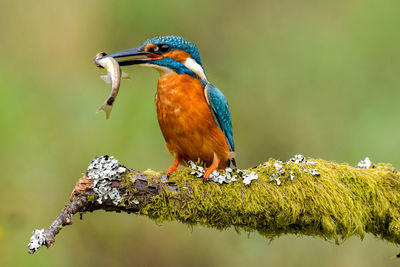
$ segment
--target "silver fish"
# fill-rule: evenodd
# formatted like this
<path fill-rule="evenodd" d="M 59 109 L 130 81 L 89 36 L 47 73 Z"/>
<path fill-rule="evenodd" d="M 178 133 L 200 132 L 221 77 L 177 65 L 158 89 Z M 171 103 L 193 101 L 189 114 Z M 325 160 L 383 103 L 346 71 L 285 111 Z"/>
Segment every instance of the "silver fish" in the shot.
<path fill-rule="evenodd" d="M 126 73 L 122 72 L 118 63 L 114 58 L 110 57 L 104 57 L 107 54 L 103 52 L 102 53 L 98 53 L 94 59 L 95 64 L 99 67 L 103 68 L 107 71 L 107 75 L 100 76 L 106 83 L 110 83 L 112 84 L 110 93 L 103 105 L 98 108 L 97 113 L 103 110 L 106 114 L 106 119 L 109 119 L 112 108 L 119 91 L 121 77 L 124 78 L 128 78 L 128 75 Z"/>

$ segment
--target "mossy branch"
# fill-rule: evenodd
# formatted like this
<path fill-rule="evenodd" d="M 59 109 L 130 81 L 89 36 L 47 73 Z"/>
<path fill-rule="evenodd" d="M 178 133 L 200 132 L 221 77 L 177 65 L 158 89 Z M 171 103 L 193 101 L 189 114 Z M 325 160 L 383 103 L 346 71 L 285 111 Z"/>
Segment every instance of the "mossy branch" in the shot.
<path fill-rule="evenodd" d="M 176 220 L 189 225 L 201 224 L 222 230 L 232 227 L 239 231 L 257 231 L 262 235 L 270 239 L 286 234 L 318 236 L 328 240 L 333 240 L 338 244 L 349 236 L 356 235 L 362 238 L 366 232 L 396 244 L 400 244 L 400 172 L 388 164 L 377 164 L 364 169 L 322 160 L 314 160 L 312 168 L 319 174 L 314 176 L 306 169 L 308 162 L 282 162 L 271 159 L 256 167 L 245 171 L 257 173 L 258 178 L 247 185 L 242 182 L 242 178 L 238 177 L 236 182 L 221 184 L 197 178 L 190 173 L 194 170 L 187 168 L 176 171 L 169 179 L 160 173 L 151 171 L 139 172 L 119 166 L 122 175 L 117 178 L 98 180 L 94 183 L 87 173 L 80 179 L 71 195 L 71 201 L 47 230 L 38 231 L 31 239 L 29 252 L 33 253 L 42 245 L 50 246 L 54 244 L 54 237 L 64 225 L 70 225 L 72 214 L 89 211 L 102 210 L 133 213 L 146 216 L 158 222 Z M 276 179 L 279 175 L 279 186 Z"/>

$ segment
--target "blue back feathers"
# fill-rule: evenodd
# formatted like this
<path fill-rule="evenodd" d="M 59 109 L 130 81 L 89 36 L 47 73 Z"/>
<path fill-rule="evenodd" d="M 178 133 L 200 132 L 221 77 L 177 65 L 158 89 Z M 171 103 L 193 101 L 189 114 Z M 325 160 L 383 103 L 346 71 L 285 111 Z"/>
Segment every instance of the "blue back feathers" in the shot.
<path fill-rule="evenodd" d="M 222 92 L 211 84 L 208 83 L 206 86 L 206 96 L 209 102 L 209 105 L 213 115 L 215 121 L 224 134 L 227 142 L 230 148 L 230 151 L 234 151 L 233 131 L 232 130 L 231 116 L 228 104 L 226 99 Z"/>

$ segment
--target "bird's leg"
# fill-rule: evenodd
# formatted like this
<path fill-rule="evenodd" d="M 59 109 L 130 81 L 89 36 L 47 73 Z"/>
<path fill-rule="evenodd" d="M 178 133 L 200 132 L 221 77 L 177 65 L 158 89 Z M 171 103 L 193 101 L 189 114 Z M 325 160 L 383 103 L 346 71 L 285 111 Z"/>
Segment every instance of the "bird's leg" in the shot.
<path fill-rule="evenodd" d="M 169 177 L 171 173 L 177 170 L 179 163 L 180 162 L 176 159 L 174 159 L 174 161 L 173 165 L 170 166 L 167 171 L 167 176 Z"/>
<path fill-rule="evenodd" d="M 210 167 L 206 168 L 205 169 L 204 179 L 207 180 L 211 174 L 211 173 L 217 169 L 220 162 L 220 160 L 214 152 L 214 156 L 213 161 Z"/>

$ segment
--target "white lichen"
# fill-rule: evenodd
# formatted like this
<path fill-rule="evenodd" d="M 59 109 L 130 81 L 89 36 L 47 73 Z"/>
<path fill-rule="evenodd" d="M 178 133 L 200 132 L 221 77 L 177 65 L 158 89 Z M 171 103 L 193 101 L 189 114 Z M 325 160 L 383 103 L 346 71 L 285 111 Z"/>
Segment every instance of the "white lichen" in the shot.
<path fill-rule="evenodd" d="M 287 168 L 290 164 L 291 168 L 293 168 L 303 172 L 311 174 L 313 176 L 320 177 L 319 169 L 311 168 L 318 163 L 315 161 L 308 161 L 306 157 L 302 155 L 298 154 L 286 161 L 276 160 L 272 165 L 274 172 L 270 176 L 270 181 L 275 182 L 278 186 L 282 184 L 281 178 L 289 176 L 290 180 L 292 180 L 296 177 L 294 172 L 291 169 L 290 172 Z M 222 173 L 215 171 L 210 175 L 209 180 L 215 182 L 222 184 L 223 183 L 229 183 L 237 180 L 236 177 L 242 177 L 242 182 L 247 185 L 251 183 L 252 180 L 258 179 L 258 175 L 254 172 L 248 173 L 244 171 L 239 169 L 233 170 L 230 168 L 228 168 Z M 193 162 L 189 160 L 188 165 L 193 170 L 189 173 L 199 178 L 203 178 L 205 173 L 205 168 L 197 165 Z M 267 162 L 263 164 L 266 167 L 270 167 L 271 163 Z"/>
<path fill-rule="evenodd" d="M 243 178 L 243 183 L 248 184 L 250 184 L 252 180 L 256 179 L 258 178 L 257 174 L 249 174 L 239 169 L 233 169 L 229 167 L 225 169 L 225 172 L 220 173 L 220 172 L 216 170 L 211 173 L 209 179 L 207 180 L 221 184 L 225 183 L 229 183 L 237 181 L 237 177 L 240 176 Z M 190 174 L 195 176 L 198 178 L 203 178 L 205 173 L 205 168 L 201 166 L 196 165 L 194 162 L 190 161 L 188 163 L 189 166 L 193 171 L 190 172 Z"/>
<path fill-rule="evenodd" d="M 36 251 L 46 243 L 45 238 L 44 231 L 45 233 L 44 229 L 40 229 L 42 230 L 35 229 L 32 233 L 29 244 L 28 245 L 28 249 L 31 251 Z"/>
<path fill-rule="evenodd" d="M 295 163 L 300 163 L 306 161 L 306 159 L 303 155 L 299 154 L 296 155 L 291 158 L 290 157 L 290 161 L 294 162 Z"/>
<path fill-rule="evenodd" d="M 270 177 L 270 181 L 275 181 L 278 186 L 281 185 L 281 181 L 280 179 L 281 175 L 285 175 L 285 171 L 284 167 L 286 164 L 287 163 L 280 160 L 276 160 L 273 165 L 273 166 L 276 171 Z"/>
<path fill-rule="evenodd" d="M 290 165 L 295 168 L 305 173 L 309 173 L 314 176 L 320 176 L 319 170 L 314 168 L 309 170 L 309 166 L 313 166 L 317 164 L 317 162 L 313 161 L 308 161 L 305 156 L 298 154 L 294 156 L 287 162 L 277 161 L 273 164 L 273 166 L 276 171 L 270 177 L 270 181 L 274 181 L 278 184 L 276 185 L 281 185 L 281 181 L 280 178 L 285 176 L 287 171 L 286 166 Z M 289 172 L 289 176 L 290 180 L 294 180 L 295 176 L 294 172 L 291 169 Z"/>
<path fill-rule="evenodd" d="M 314 176 L 320 176 L 318 169 L 307 169 L 310 167 L 305 167 L 304 164 L 307 165 L 313 166 L 317 164 L 317 162 L 313 161 L 308 161 L 305 156 L 298 154 L 291 158 L 290 161 L 296 164 L 303 164 L 300 166 L 300 170 L 305 173 L 309 173 Z M 291 180 L 293 180 L 294 176 L 295 175 L 291 173 L 290 176 Z"/>
<path fill-rule="evenodd" d="M 281 162 L 277 163 L 276 161 L 273 166 L 274 166 L 274 168 L 278 171 L 279 171 L 284 167 L 279 163 L 283 163 Z"/>
<path fill-rule="evenodd" d="M 360 161 L 357 165 L 358 168 L 366 169 L 370 168 L 373 164 L 370 160 L 369 157 L 364 158 L 366 159 Z"/>
<path fill-rule="evenodd" d="M 121 176 L 126 170 L 127 169 L 123 166 L 119 165 L 119 163 L 117 159 L 116 159 L 112 156 L 105 155 L 105 156 L 98 157 L 94 158 L 88 167 L 87 172 L 89 178 L 95 180 L 107 179 L 111 180 L 115 179 L 119 179 Z"/>
<path fill-rule="evenodd" d="M 315 176 L 320 176 L 320 174 L 318 170 L 316 169 L 312 169 L 311 172 L 312 175 Z"/>
<path fill-rule="evenodd" d="M 281 175 L 279 171 L 274 173 L 270 176 L 270 181 L 275 181 L 277 184 L 278 185 L 282 184 L 281 183 L 280 177 Z"/>
<path fill-rule="evenodd" d="M 237 175 L 232 168 L 226 168 L 225 173 L 220 173 L 216 170 L 212 172 L 209 178 L 211 181 L 216 182 L 221 184 L 224 183 L 228 183 L 236 181 L 237 179 L 236 180 Z M 201 177 L 202 177 L 205 175 L 203 174 Z"/>
<path fill-rule="evenodd" d="M 300 167 L 300 168 L 303 172 L 307 173 L 311 170 L 309 170 L 303 166 Z"/>
<path fill-rule="evenodd" d="M 124 196 L 119 193 L 118 189 L 111 187 L 111 181 L 120 179 L 122 174 L 128 170 L 124 166 L 120 165 L 117 159 L 112 156 L 104 155 L 106 156 L 97 157 L 92 161 L 88 167 L 87 172 L 88 177 L 93 180 L 93 191 L 96 193 L 97 197 L 96 201 L 100 204 L 102 204 L 104 200 L 110 199 L 114 205 L 120 204 Z"/>
<path fill-rule="evenodd" d="M 194 162 L 190 161 L 188 162 L 189 168 L 193 169 L 193 171 L 189 174 L 194 175 L 199 178 L 204 176 L 205 172 L 204 168 L 195 164 Z"/>
<path fill-rule="evenodd" d="M 243 183 L 247 185 L 251 183 L 252 180 L 258 179 L 258 175 L 254 172 L 252 172 L 249 174 L 245 172 L 243 172 Z"/>

